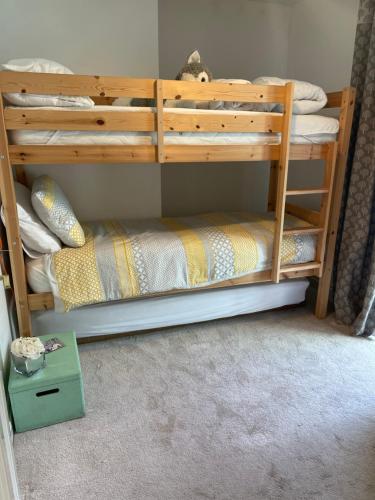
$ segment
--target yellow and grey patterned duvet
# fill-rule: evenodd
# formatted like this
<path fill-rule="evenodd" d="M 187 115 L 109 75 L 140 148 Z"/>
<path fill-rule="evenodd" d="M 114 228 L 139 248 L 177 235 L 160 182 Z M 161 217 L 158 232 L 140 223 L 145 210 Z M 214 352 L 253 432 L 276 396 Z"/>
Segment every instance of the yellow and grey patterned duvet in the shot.
<path fill-rule="evenodd" d="M 79 248 L 65 248 L 47 257 L 45 262 L 57 310 L 66 311 L 89 304 L 145 296 L 149 294 L 174 290 L 195 288 L 271 268 L 274 223 L 272 214 L 226 213 L 210 213 L 197 216 L 140 220 L 110 221 L 84 225 L 86 244 Z M 316 240 L 312 235 L 291 235 L 284 238 L 282 248 L 282 264 L 302 263 L 314 260 Z M 306 222 L 287 215 L 284 227 L 306 227 Z"/>

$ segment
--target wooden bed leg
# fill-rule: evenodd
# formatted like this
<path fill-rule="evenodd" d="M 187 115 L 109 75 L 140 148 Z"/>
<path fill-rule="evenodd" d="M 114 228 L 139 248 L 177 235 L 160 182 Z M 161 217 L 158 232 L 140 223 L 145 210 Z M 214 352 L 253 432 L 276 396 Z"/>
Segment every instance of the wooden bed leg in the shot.
<path fill-rule="evenodd" d="M 27 180 L 25 170 L 23 165 L 16 165 L 15 168 L 15 174 L 17 182 L 18 182 L 26 186 L 27 188 Z"/>
<path fill-rule="evenodd" d="M 269 185 L 268 192 L 268 211 L 275 211 L 276 204 L 277 186 L 277 181 L 278 161 L 273 159 L 270 163 Z"/>
<path fill-rule="evenodd" d="M 12 274 L 12 280 L 17 312 L 19 331 L 19 336 L 31 336 L 31 318 L 28 304 L 27 289 L 24 260 L 21 240 L 19 230 L 19 223 L 18 219 L 12 167 L 9 156 L 7 136 L 4 119 L 3 101 L 0 96 L 0 184 L 1 196 L 6 223 L 6 229 L 8 244 L 10 252 L 10 259 Z"/>
<path fill-rule="evenodd" d="M 327 313 L 331 281 L 334 262 L 337 233 L 340 215 L 342 197 L 345 178 L 346 168 L 355 100 L 355 89 L 351 87 L 343 89 L 340 116 L 340 130 L 338 140 L 338 151 L 331 208 L 331 212 L 328 225 L 327 242 L 325 261 L 322 276 L 319 281 L 318 291 L 315 312 L 316 317 L 322 319 L 326 317 Z"/>
<path fill-rule="evenodd" d="M 324 171 L 324 176 L 323 187 L 329 191 L 321 195 L 321 201 L 319 215 L 318 227 L 322 228 L 323 232 L 318 237 L 316 249 L 316 255 L 315 260 L 321 264 L 318 273 L 318 278 L 322 277 L 324 268 L 324 262 L 327 238 L 328 227 L 332 195 L 336 161 L 337 157 L 337 142 L 328 143 L 328 148 L 325 160 Z"/>
<path fill-rule="evenodd" d="M 157 147 L 158 163 L 164 163 L 165 159 L 164 150 L 164 127 L 163 114 L 164 110 L 163 91 L 163 80 L 156 80 L 155 85 L 156 106 L 157 112 Z"/>

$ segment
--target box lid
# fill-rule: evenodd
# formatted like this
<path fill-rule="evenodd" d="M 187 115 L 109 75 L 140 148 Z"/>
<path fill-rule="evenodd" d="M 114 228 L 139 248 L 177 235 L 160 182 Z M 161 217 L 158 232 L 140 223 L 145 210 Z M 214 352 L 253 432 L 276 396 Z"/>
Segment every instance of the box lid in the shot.
<path fill-rule="evenodd" d="M 9 393 L 12 394 L 23 391 L 27 391 L 44 387 L 71 380 L 80 378 L 81 371 L 75 332 L 67 332 L 65 333 L 57 333 L 41 336 L 39 337 L 43 342 L 49 339 L 56 337 L 63 342 L 65 346 L 53 352 L 46 354 L 46 367 L 40 370 L 29 378 L 14 371 L 13 362 L 11 365 L 8 387 Z"/>

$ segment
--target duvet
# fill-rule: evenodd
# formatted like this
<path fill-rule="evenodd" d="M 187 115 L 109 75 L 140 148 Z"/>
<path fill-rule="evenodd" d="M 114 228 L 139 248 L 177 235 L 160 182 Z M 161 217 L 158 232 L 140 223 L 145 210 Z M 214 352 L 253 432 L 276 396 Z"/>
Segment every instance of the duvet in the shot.
<path fill-rule="evenodd" d="M 140 220 L 112 221 L 91 223 L 84 226 L 86 242 L 81 248 L 65 248 L 53 254 L 44 256 L 44 266 L 54 295 L 56 310 L 63 312 L 82 306 L 95 303 L 146 296 L 150 294 L 180 289 L 189 289 L 206 286 L 214 283 L 271 268 L 274 225 L 273 214 L 225 213 L 209 213 L 196 216 Z M 302 263 L 314 260 L 316 239 L 313 235 L 291 235 L 283 238 L 282 251 L 282 264 Z M 307 223 L 292 216 L 286 216 L 285 227 L 303 227 Z"/>

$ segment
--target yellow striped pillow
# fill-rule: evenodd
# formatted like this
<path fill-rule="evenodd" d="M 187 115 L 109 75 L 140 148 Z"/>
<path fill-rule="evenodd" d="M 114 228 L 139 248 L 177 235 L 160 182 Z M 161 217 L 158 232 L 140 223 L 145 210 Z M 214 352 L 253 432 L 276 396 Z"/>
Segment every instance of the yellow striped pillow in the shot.
<path fill-rule="evenodd" d="M 83 230 L 75 215 L 71 206 L 65 195 L 57 183 L 50 176 L 44 175 L 34 181 L 32 189 L 32 204 L 34 209 L 44 224 L 68 246 L 73 247 L 79 247 L 85 244 L 85 238 Z"/>

